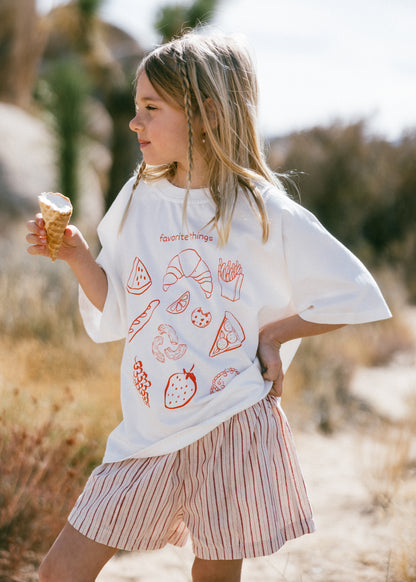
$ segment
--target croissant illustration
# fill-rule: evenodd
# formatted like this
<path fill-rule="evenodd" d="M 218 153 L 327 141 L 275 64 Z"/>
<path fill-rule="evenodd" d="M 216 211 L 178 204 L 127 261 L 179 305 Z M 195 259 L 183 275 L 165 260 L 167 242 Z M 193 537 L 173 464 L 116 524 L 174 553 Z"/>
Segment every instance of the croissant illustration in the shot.
<path fill-rule="evenodd" d="M 213 290 L 213 285 L 211 273 L 206 263 L 194 249 L 185 249 L 173 257 L 169 263 L 163 279 L 163 290 L 167 291 L 170 286 L 174 284 L 183 277 L 194 279 L 200 286 L 206 298 L 210 298 Z"/>

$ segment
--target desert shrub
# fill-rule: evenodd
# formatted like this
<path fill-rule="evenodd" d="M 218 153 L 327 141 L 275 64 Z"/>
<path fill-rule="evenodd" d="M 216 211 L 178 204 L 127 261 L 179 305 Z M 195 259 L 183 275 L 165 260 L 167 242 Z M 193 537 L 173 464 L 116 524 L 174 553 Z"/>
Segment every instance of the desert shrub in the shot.
<path fill-rule="evenodd" d="M 66 264 L 28 256 L 15 240 L 3 243 L 0 261 L 0 324 L 3 332 L 0 343 L 0 580 L 23 580 L 22 570 L 39 561 L 39 557 L 50 545 L 62 526 L 92 467 L 101 461 L 107 435 L 120 421 L 119 390 L 119 370 L 121 346 L 117 344 L 96 345 L 86 335 L 82 328 L 77 302 L 77 286 Z"/>
<path fill-rule="evenodd" d="M 40 552 L 46 551 L 62 527 L 91 467 L 99 461 L 102 451 L 95 441 L 86 439 L 81 426 L 77 424 L 75 416 L 68 422 L 68 407 L 72 398 L 68 391 L 58 407 L 57 402 L 46 402 L 42 399 L 30 398 L 23 390 L 3 391 L 0 418 L 0 574 L 4 576 L 18 573 L 23 564 L 37 563 Z"/>
<path fill-rule="evenodd" d="M 416 256 L 416 236 L 414 227 L 416 176 L 414 160 L 416 152 L 416 132 L 408 131 L 401 139 L 394 143 L 370 134 L 365 120 L 349 125 L 339 122 L 325 127 L 319 126 L 273 140 L 270 145 L 269 161 L 274 170 L 293 170 L 298 173 L 297 178 L 302 204 L 314 212 L 326 227 L 365 262 L 377 267 L 394 266 L 406 283 L 412 301 L 416 299 L 416 289 L 414 264 Z"/>

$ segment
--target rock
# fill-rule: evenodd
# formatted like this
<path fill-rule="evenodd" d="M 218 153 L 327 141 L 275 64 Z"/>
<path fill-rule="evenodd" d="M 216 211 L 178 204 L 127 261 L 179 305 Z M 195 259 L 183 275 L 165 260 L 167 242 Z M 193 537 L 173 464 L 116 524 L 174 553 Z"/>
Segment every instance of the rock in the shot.
<path fill-rule="evenodd" d="M 0 221 L 2 226 L 11 219 L 20 218 L 38 209 L 37 197 L 40 192 L 52 190 L 57 182 L 57 174 L 54 156 L 54 138 L 44 122 L 23 110 L 11 104 L 0 103 L 0 134 L 3 138 L 0 142 Z"/>

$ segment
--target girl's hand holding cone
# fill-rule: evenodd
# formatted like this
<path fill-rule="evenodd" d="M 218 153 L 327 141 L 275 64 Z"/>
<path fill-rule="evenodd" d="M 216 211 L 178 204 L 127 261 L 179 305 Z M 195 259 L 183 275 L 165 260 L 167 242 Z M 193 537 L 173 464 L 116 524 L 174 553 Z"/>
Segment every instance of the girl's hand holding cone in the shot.
<path fill-rule="evenodd" d="M 28 221 L 27 226 L 28 232 L 26 239 L 29 244 L 27 250 L 30 255 L 39 255 L 47 257 L 51 256 L 48 243 L 48 239 L 44 220 L 41 213 L 38 213 L 33 220 Z M 69 225 L 64 230 L 60 246 L 55 255 L 55 259 L 60 259 L 69 262 L 74 259 L 81 249 L 87 250 L 88 246 L 80 231 L 74 225 Z"/>

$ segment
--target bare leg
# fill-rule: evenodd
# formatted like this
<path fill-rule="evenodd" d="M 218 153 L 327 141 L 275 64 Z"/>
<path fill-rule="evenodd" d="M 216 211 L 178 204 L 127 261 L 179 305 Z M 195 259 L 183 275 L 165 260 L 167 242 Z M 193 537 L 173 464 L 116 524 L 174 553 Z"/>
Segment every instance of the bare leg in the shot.
<path fill-rule="evenodd" d="M 192 569 L 192 582 L 240 582 L 243 559 L 233 560 L 204 560 L 197 558 L 195 558 Z"/>
<path fill-rule="evenodd" d="M 40 582 L 93 582 L 100 571 L 105 564 L 118 550 L 93 541 L 84 536 L 67 523 L 44 559 L 39 570 L 39 578 Z"/>

